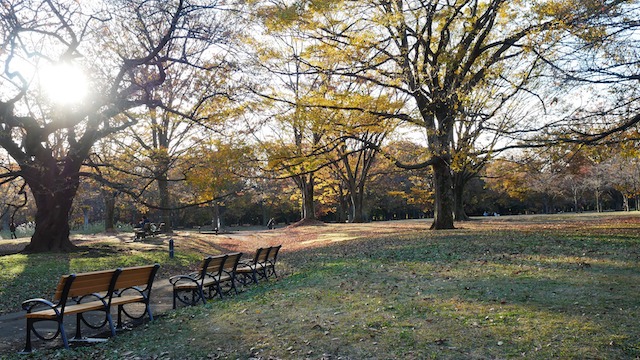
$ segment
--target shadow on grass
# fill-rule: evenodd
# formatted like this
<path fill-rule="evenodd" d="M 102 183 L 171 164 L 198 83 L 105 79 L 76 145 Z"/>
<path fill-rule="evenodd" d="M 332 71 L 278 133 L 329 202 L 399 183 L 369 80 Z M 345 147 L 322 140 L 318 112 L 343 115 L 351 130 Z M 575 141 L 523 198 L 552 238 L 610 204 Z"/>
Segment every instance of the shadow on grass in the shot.
<path fill-rule="evenodd" d="M 297 252 L 284 253 L 283 259 L 294 267 L 293 274 L 277 287 L 293 296 L 300 303 L 309 302 L 331 306 L 336 313 L 358 312 L 362 319 L 351 318 L 350 322 L 364 321 L 363 327 L 394 328 L 403 323 L 413 329 L 436 326 L 442 335 L 440 339 L 428 339 L 429 335 L 414 334 L 413 341 L 420 341 L 432 347 L 433 343 L 444 342 L 462 352 L 466 356 L 478 356 L 473 347 L 487 348 L 510 341 L 511 347 L 481 352 L 481 357 L 519 356 L 536 351 L 540 358 L 550 357 L 581 358 L 629 358 L 640 356 L 640 329 L 637 325 L 640 300 L 640 268 L 637 253 L 638 238 L 613 239 L 518 234 L 504 235 L 476 232 L 475 235 L 457 234 L 431 236 L 415 235 L 357 241 Z M 297 309 L 295 313 L 304 313 L 311 309 Z M 327 294 L 317 293 L 322 288 Z"/>

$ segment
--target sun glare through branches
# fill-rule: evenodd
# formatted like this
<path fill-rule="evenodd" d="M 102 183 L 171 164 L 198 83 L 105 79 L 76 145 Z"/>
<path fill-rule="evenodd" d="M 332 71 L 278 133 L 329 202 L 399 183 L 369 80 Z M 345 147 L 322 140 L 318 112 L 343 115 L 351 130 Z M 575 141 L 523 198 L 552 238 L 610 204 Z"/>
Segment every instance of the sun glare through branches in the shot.
<path fill-rule="evenodd" d="M 87 78 L 83 71 L 77 66 L 67 63 L 61 63 L 52 66 L 48 66 L 40 70 L 39 74 L 41 87 L 45 95 L 54 103 L 60 105 L 69 105 L 81 103 L 86 97 L 88 90 L 88 83 Z"/>

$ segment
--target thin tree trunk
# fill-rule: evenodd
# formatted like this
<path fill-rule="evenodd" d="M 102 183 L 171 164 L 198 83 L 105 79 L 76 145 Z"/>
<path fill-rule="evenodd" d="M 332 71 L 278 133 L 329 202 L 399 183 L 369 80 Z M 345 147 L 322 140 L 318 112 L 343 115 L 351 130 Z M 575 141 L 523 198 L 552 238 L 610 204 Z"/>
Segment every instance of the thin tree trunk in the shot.
<path fill-rule="evenodd" d="M 460 221 L 468 221 L 469 217 L 466 213 L 464 209 L 464 197 L 463 199 L 465 182 L 464 179 L 464 174 L 460 173 L 456 173 L 454 176 L 454 185 L 453 189 L 454 203 L 454 216 L 455 220 Z"/>
<path fill-rule="evenodd" d="M 170 195 L 168 187 L 168 181 L 165 172 L 158 177 L 158 186 L 160 198 L 161 216 L 161 220 L 164 224 L 163 230 L 168 233 L 172 232 L 171 220 L 170 199 Z"/>
<path fill-rule="evenodd" d="M 314 179 L 313 174 L 309 174 L 305 176 L 304 175 L 293 178 L 301 192 L 302 197 L 302 201 L 301 216 L 303 220 L 315 220 L 316 218 L 315 212 L 314 193 Z"/>
<path fill-rule="evenodd" d="M 356 191 L 351 195 L 353 207 L 353 223 L 362 223 L 366 222 L 364 211 L 364 190 L 361 185 L 360 189 L 355 189 Z"/>
<path fill-rule="evenodd" d="M 115 232 L 115 222 L 114 224 L 115 216 L 115 205 L 116 201 L 117 193 L 116 191 L 102 191 L 105 208 L 105 215 L 104 219 L 105 223 L 105 232 L 110 233 Z"/>
<path fill-rule="evenodd" d="M 212 217 L 212 230 L 215 231 L 220 231 L 222 224 L 220 213 L 220 208 L 218 203 L 214 201 L 212 211 L 213 212 Z"/>
<path fill-rule="evenodd" d="M 341 182 L 339 186 L 339 195 L 338 193 L 339 198 L 339 202 L 337 212 L 338 212 L 337 216 L 337 220 L 339 223 L 343 223 L 347 221 L 348 221 L 348 216 L 347 212 L 349 211 L 348 197 L 344 194 L 344 189 Z"/>

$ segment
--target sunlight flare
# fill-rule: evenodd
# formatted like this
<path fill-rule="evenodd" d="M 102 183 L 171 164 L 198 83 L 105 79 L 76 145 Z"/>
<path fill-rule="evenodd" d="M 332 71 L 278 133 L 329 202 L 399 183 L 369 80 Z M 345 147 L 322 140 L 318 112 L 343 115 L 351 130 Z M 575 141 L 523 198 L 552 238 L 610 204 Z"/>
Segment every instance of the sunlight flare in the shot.
<path fill-rule="evenodd" d="M 69 105 L 81 103 L 86 98 L 88 91 L 88 81 L 86 76 L 79 66 L 68 63 L 60 63 L 44 68 L 40 73 L 40 82 L 43 90 L 46 95 L 53 103 L 61 105 Z"/>

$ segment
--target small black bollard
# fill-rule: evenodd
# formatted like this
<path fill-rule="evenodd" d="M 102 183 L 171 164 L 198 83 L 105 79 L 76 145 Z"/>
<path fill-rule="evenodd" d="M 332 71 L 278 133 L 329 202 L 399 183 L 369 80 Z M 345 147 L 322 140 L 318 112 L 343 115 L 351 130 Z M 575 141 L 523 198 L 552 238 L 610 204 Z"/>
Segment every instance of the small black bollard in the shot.
<path fill-rule="evenodd" d="M 172 258 L 174 257 L 174 241 L 173 239 L 169 239 L 169 257 Z"/>

